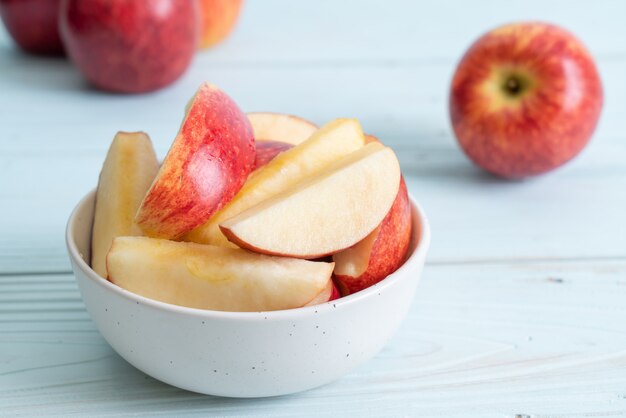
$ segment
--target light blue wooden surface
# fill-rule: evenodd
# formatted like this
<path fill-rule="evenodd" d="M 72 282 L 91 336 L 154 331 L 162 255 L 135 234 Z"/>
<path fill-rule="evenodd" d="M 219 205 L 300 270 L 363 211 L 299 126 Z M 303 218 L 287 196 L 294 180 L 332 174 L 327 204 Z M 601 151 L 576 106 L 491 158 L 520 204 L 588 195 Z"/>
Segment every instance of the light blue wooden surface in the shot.
<path fill-rule="evenodd" d="M 116 96 L 89 90 L 71 65 L 62 60 L 39 59 L 19 54 L 4 33 L 0 33 L 0 351 L 0 415 L 95 415 L 338 416 L 515 417 L 517 413 L 535 417 L 626 416 L 626 72 L 626 2 L 621 0 L 424 2 L 249 0 L 236 34 L 217 49 L 199 54 L 185 77 L 167 90 L 144 96 Z M 358 117 L 366 129 L 397 149 L 411 191 L 425 207 L 433 224 L 432 250 L 410 315 L 388 347 L 369 364 L 333 384 L 301 394 L 276 399 L 232 400 L 201 396 L 166 386 L 133 369 L 111 350 L 89 321 L 71 274 L 63 243 L 63 229 L 69 212 L 81 196 L 94 186 L 107 147 L 115 131 L 141 129 L 150 133 L 162 157 L 175 134 L 187 99 L 204 79 L 216 83 L 232 95 L 245 111 L 268 110 L 299 114 L 321 124 L 337 116 Z M 564 25 L 583 39 L 597 59 L 605 87 L 605 105 L 600 125 L 589 147 L 573 163 L 545 177 L 518 183 L 499 182 L 475 169 L 456 147 L 447 116 L 447 92 L 454 65 L 474 37 L 496 24 L 523 19 L 547 20 Z"/>

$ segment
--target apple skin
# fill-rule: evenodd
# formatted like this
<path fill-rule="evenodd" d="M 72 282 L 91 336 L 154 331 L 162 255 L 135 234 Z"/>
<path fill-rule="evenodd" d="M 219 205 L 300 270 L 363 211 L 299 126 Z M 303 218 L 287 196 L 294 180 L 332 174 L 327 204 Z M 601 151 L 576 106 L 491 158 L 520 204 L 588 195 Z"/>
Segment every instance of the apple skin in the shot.
<path fill-rule="evenodd" d="M 240 110 L 232 99 L 215 86 L 206 83 L 201 86 L 188 107 L 188 112 L 155 180 L 146 195 L 136 216 L 136 220 L 146 235 L 152 237 L 174 239 L 203 223 L 214 213 L 230 201 L 243 185 L 252 169 L 255 157 L 255 144 L 252 128 L 245 114 Z"/>
<path fill-rule="evenodd" d="M 243 0 L 199 0 L 201 33 L 200 38 L 200 48 L 203 49 L 214 46 L 226 38 L 232 31 L 239 16 L 242 6 Z"/>
<path fill-rule="evenodd" d="M 162 0 L 156 1 L 134 0 L 62 0 L 59 17 L 60 33 L 69 56 L 89 82 L 103 90 L 121 93 L 140 93 L 152 91 L 168 85 L 180 77 L 190 64 L 197 46 L 199 24 L 197 14 L 197 3 L 193 0 Z"/>
<path fill-rule="evenodd" d="M 336 300 L 342 297 L 340 292 L 335 282 L 333 280 L 333 288 L 330 297 L 328 301 L 331 301 Z"/>
<path fill-rule="evenodd" d="M 603 94 L 600 78 L 592 57 L 579 40 L 562 28 L 544 23 L 531 22 L 510 24 L 491 31 L 479 38 L 470 48 L 459 63 L 452 81 L 449 104 L 452 125 L 458 141 L 464 151 L 477 165 L 494 174 L 507 178 L 518 179 L 547 172 L 567 162 L 579 153 L 588 142 L 597 124 L 603 103 Z"/>
<path fill-rule="evenodd" d="M 256 153 L 254 166 L 254 170 L 264 166 L 280 153 L 289 149 L 293 147 L 293 145 L 288 143 L 278 141 L 266 140 L 261 141 L 256 141 Z"/>
<path fill-rule="evenodd" d="M 16 43 L 26 52 L 39 55 L 64 55 L 64 50 L 58 28 L 58 17 L 60 0 L 0 0 L 0 15 L 8 31 Z"/>
<path fill-rule="evenodd" d="M 356 277 L 334 273 L 334 277 L 342 290 L 341 294 L 345 296 L 360 291 L 377 283 L 399 268 L 404 262 L 410 241 L 411 233 L 411 211 L 406 184 L 402 177 L 397 195 L 391 208 L 381 223 L 379 228 L 373 232 L 377 234 L 371 249 L 367 266 L 363 273 Z M 336 254 L 334 258 L 336 271 L 339 266 L 338 258 Z"/>

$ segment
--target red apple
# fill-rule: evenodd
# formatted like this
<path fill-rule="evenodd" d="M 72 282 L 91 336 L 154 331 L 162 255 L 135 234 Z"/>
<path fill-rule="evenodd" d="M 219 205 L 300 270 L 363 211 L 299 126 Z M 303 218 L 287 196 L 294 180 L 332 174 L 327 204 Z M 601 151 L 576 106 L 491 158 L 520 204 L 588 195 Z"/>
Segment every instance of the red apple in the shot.
<path fill-rule="evenodd" d="M 255 170 L 266 165 L 270 161 L 276 156 L 280 153 L 289 149 L 294 146 L 291 144 L 278 141 L 265 140 L 263 141 L 256 141 L 256 154 L 254 168 Z"/>
<path fill-rule="evenodd" d="M 200 48 L 207 48 L 216 45 L 228 36 L 234 27 L 240 13 L 242 4 L 242 0 L 199 0 L 201 23 Z"/>
<path fill-rule="evenodd" d="M 339 290 L 333 280 L 333 287 L 332 292 L 330 296 L 329 301 L 335 300 L 341 298 L 341 295 Z"/>
<path fill-rule="evenodd" d="M 333 255 L 333 260 L 335 264 L 334 275 L 340 286 L 344 295 L 355 293 L 377 283 L 399 268 L 404 262 L 410 241 L 411 233 L 411 210 L 405 181 L 401 179 L 400 187 L 392 206 L 378 228 L 364 239 L 352 247 Z"/>
<path fill-rule="evenodd" d="M 466 53 L 457 67 L 452 83 L 450 97 L 451 120 L 457 139 L 465 153 L 479 166 L 497 175 L 509 178 L 521 178 L 546 172 L 567 162 L 579 153 L 588 142 L 597 124 L 603 101 L 601 81 L 592 57 L 578 39 L 563 29 L 553 25 L 541 23 L 516 23 L 497 28 L 480 37 Z"/>
<path fill-rule="evenodd" d="M 160 0 L 156 1 L 136 0 L 62 0 L 59 21 L 61 35 L 69 56 L 89 81 L 101 89 L 124 93 L 138 93 L 152 91 L 168 85 L 180 77 L 189 65 L 197 47 L 198 33 L 197 5 L 194 0 Z"/>
<path fill-rule="evenodd" d="M 58 18 L 60 0 L 0 0 L 0 15 L 8 31 L 17 44 L 24 50 L 33 54 L 50 55 L 63 55 L 63 46 L 59 34 L 57 22 Z"/>
<path fill-rule="evenodd" d="M 216 87 L 205 83 L 199 89 L 187 108 L 187 112 L 180 129 L 155 179 L 141 204 L 136 216 L 136 221 L 147 236 L 161 238 L 176 238 L 208 220 L 211 215 L 232 199 L 245 182 L 253 166 L 255 155 L 253 131 L 247 118 L 230 97 Z"/>

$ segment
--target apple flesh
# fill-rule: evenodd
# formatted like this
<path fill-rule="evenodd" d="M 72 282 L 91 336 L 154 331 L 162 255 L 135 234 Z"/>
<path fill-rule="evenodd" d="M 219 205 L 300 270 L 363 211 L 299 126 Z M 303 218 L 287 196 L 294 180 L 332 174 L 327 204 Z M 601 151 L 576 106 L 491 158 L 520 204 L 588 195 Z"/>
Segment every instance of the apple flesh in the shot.
<path fill-rule="evenodd" d="M 263 167 L 252 174 L 238 193 L 222 210 L 218 212 L 205 223 L 184 236 L 183 240 L 192 242 L 235 247 L 227 239 L 220 230 L 219 223 L 227 219 L 231 218 L 324 169 L 332 163 L 363 147 L 364 139 L 360 124 L 355 119 L 336 119 L 326 125 L 304 142 L 290 149 L 279 154 Z"/>
<path fill-rule="evenodd" d="M 0 15 L 9 33 L 16 43 L 25 51 L 33 54 L 44 55 L 62 55 L 64 51 L 58 29 L 58 17 L 60 0 L 0 0 Z"/>
<path fill-rule="evenodd" d="M 253 113 L 247 114 L 253 128 L 256 140 L 270 140 L 284 142 L 297 145 L 305 141 L 318 130 L 318 126 L 307 120 L 296 116 L 285 114 L 266 112 Z"/>
<path fill-rule="evenodd" d="M 197 47 L 198 29 L 196 0 L 162 0 L 156 1 L 134 0 L 64 0 L 61 4 L 59 18 L 60 32 L 69 56 L 89 82 L 104 90 L 123 93 L 141 93 L 155 90 L 168 85 L 180 77 L 189 65 Z"/>
<path fill-rule="evenodd" d="M 393 151 L 379 143 L 373 142 L 336 162 L 320 172 L 243 212 L 220 223 L 221 232 L 232 242 L 241 247 L 260 253 L 310 259 L 329 255 L 349 247 L 362 240 L 380 224 L 392 206 L 398 192 L 400 181 L 400 169 L 398 161 Z"/>
<path fill-rule="evenodd" d="M 349 248 L 333 255 L 335 266 L 334 274 L 336 280 L 340 283 L 345 295 L 357 292 L 379 282 L 399 268 L 404 262 L 410 241 L 411 233 L 411 210 L 405 181 L 401 179 L 400 187 L 394 202 L 391 208 L 379 226 L 363 240 Z"/>
<path fill-rule="evenodd" d="M 227 95 L 216 87 L 205 83 L 199 89 L 187 108 L 187 113 L 180 129 L 160 169 L 154 182 L 146 195 L 137 214 L 136 221 L 147 236 L 162 238 L 176 238 L 202 224 L 234 196 L 245 182 L 253 166 L 255 157 L 255 145 L 252 129 L 245 115 Z"/>
<path fill-rule="evenodd" d="M 254 170 L 258 169 L 264 166 L 282 152 L 292 148 L 294 146 L 288 143 L 276 141 L 266 140 L 256 141 L 256 154 L 254 166 Z"/>
<path fill-rule="evenodd" d="M 121 236 L 142 235 L 141 230 L 134 221 L 134 216 L 145 194 L 155 177 L 159 167 L 158 161 L 148 134 L 141 132 L 128 133 L 118 131 L 110 147 L 101 172 L 97 190 L 92 235 L 91 258 L 91 266 L 96 273 L 105 278 L 107 277 L 106 266 L 106 256 L 115 237 Z"/>
<path fill-rule="evenodd" d="M 603 96 L 600 78 L 592 57 L 582 44 L 570 33 L 556 26 L 540 23 L 518 23 L 501 27 L 486 34 L 476 41 L 466 53 L 456 69 L 450 93 L 450 112 L 452 124 L 459 144 L 471 160 L 489 172 L 506 178 L 521 178 L 547 172 L 567 162 L 579 153 L 588 142 L 596 126 L 602 106 Z"/>
<path fill-rule="evenodd" d="M 200 49 L 209 48 L 219 43 L 227 37 L 233 29 L 240 13 L 243 0 L 199 0 L 200 12 Z"/>
<path fill-rule="evenodd" d="M 327 286 L 332 273 L 333 263 L 316 262 L 256 254 L 244 250 L 140 237 L 120 237 L 115 239 L 107 258 L 107 268 L 111 282 L 131 292 L 159 301 L 192 308 L 239 312 L 280 310 L 300 307 L 310 302 Z"/>
<path fill-rule="evenodd" d="M 312 306 L 317 305 L 331 301 L 339 298 L 340 296 L 339 292 L 334 282 L 331 277 L 331 279 L 329 279 L 327 284 L 322 291 L 311 300 L 311 301 L 303 306 Z"/>

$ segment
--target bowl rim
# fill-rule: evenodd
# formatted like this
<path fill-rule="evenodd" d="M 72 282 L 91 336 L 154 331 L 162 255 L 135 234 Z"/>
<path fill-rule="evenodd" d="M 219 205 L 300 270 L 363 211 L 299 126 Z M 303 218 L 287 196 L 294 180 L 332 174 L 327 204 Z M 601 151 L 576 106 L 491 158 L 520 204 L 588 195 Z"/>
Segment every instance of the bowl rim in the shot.
<path fill-rule="evenodd" d="M 65 238 L 67 250 L 73 266 L 77 266 L 85 275 L 92 282 L 117 296 L 139 304 L 146 305 L 158 310 L 205 319 L 256 320 L 263 321 L 273 319 L 293 319 L 298 317 L 321 313 L 348 305 L 352 305 L 364 299 L 370 298 L 393 284 L 393 278 L 399 276 L 424 259 L 429 248 L 431 237 L 430 224 L 423 209 L 409 192 L 409 200 L 411 208 L 418 216 L 417 222 L 413 219 L 412 235 L 414 233 L 416 224 L 420 225 L 420 235 L 413 252 L 398 269 L 379 282 L 367 288 L 353 294 L 331 301 L 316 305 L 283 310 L 243 312 L 209 310 L 187 307 L 163 302 L 142 296 L 122 288 L 99 276 L 82 257 L 73 238 L 78 214 L 84 205 L 95 198 L 96 189 L 93 189 L 79 201 L 73 210 L 67 222 Z"/>

